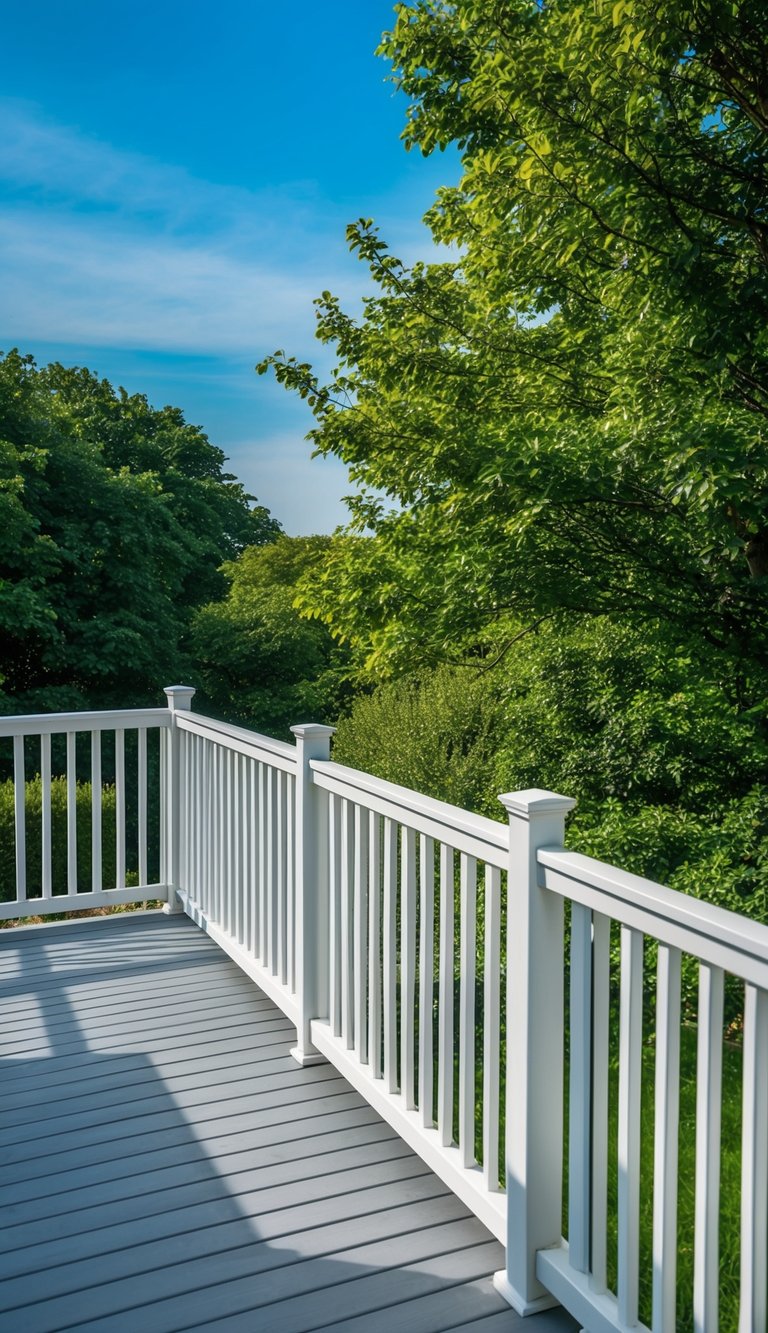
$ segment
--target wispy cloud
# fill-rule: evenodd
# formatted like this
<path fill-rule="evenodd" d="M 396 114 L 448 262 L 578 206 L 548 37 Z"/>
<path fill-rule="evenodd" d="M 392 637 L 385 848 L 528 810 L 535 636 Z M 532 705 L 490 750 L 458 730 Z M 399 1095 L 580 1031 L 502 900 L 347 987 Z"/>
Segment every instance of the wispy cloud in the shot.
<path fill-rule="evenodd" d="M 6 206 L 0 220 L 0 279 L 4 294 L 3 336 L 30 339 L 226 355 L 249 347 L 255 356 L 280 344 L 304 354 L 310 349 L 313 326 L 312 299 L 327 287 L 354 305 L 366 284 L 363 269 L 347 254 L 341 216 L 310 184 L 253 191 L 200 181 L 181 168 L 122 151 L 72 129 L 47 122 L 35 109 L 16 102 L 0 104 L 4 133 L 0 143 L 0 183 Z"/>

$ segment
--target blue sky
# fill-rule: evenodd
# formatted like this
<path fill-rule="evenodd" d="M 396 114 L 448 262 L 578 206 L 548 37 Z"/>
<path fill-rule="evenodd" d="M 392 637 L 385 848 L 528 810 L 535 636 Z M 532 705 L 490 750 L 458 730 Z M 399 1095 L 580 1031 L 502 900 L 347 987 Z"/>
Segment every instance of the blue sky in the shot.
<path fill-rule="evenodd" d="M 84 365 L 157 405 L 178 404 L 229 456 L 231 469 L 292 533 L 328 532 L 345 517 L 341 496 L 350 491 L 344 468 L 334 460 L 310 460 L 308 408 L 252 369 L 258 359 L 279 347 L 326 367 L 327 355 L 313 337 L 313 297 L 330 288 L 354 311 L 365 288 L 365 270 L 346 250 L 345 225 L 361 215 L 375 218 L 393 250 L 407 260 L 431 257 L 431 240 L 420 219 L 439 185 L 456 179 L 455 158 L 407 154 L 399 140 L 407 104 L 387 80 L 388 65 L 373 53 L 392 16 L 391 0 L 295 0 L 289 7 L 256 0 L 131 0 L 42 0 L 32 8 L 14 5 L 4 11 L 0 72 L 0 349 L 17 346 L 39 360 Z"/>

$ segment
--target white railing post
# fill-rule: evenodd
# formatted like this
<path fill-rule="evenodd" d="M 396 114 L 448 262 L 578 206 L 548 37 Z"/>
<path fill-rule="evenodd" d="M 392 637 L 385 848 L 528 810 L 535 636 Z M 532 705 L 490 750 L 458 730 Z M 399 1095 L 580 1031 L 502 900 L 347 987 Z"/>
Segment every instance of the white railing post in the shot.
<path fill-rule="evenodd" d="M 194 687 L 176 685 L 164 689 L 171 715 L 171 724 L 165 738 L 164 781 L 161 785 L 161 829 L 163 833 L 163 877 L 168 887 L 168 900 L 162 909 L 167 915 L 182 911 L 175 892 L 180 886 L 180 826 L 182 773 L 180 736 L 175 717 L 176 712 L 191 710 L 191 702 L 196 691 Z"/>
<path fill-rule="evenodd" d="M 558 1303 L 536 1278 L 536 1252 L 560 1245 L 562 1233 L 564 954 L 562 897 L 539 887 L 537 853 L 541 847 L 563 846 L 565 816 L 576 801 L 552 792 L 535 789 L 500 796 L 509 816 L 510 840 L 507 923 L 506 1134 L 507 1237 L 506 1268 L 495 1274 L 495 1287 L 520 1315 L 532 1314 Z"/>
<path fill-rule="evenodd" d="M 330 756 L 330 739 L 336 728 L 318 724 L 305 724 L 292 727 L 297 749 L 295 834 L 295 948 L 296 986 L 299 1016 L 297 1027 L 297 1044 L 291 1053 L 301 1066 L 322 1062 L 324 1058 L 311 1043 L 311 1019 L 328 1017 L 328 951 L 329 889 L 327 835 L 327 795 L 314 785 L 310 760 L 328 760 Z"/>

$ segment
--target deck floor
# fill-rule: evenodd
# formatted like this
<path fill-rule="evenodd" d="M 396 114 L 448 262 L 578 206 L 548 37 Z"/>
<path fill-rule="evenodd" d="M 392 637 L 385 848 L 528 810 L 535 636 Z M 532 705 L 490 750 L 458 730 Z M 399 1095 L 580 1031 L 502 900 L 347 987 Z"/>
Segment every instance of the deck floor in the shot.
<path fill-rule="evenodd" d="M 51 1333 L 56 1330 L 162 1333 L 200 1328 L 255 1333 L 337 1329 L 350 1333 L 441 1333 L 448 1331 L 559 1333 L 578 1327 L 561 1310 L 521 1321 L 493 1290 L 490 1274 L 503 1264 L 503 1250 L 487 1231 L 328 1064 L 300 1070 L 288 1052 L 296 1034 L 281 1013 L 205 934 L 184 917 L 144 913 L 0 933 L 0 1327 L 4 1333 Z"/>

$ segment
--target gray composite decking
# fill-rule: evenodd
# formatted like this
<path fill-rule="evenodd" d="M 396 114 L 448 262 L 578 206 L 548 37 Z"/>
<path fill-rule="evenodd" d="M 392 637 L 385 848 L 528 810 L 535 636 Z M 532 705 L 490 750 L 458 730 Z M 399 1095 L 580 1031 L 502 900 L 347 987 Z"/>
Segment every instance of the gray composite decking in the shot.
<path fill-rule="evenodd" d="M 521 1321 L 492 1289 L 491 1274 L 504 1263 L 501 1246 L 344 1080 L 327 1064 L 300 1069 L 288 1052 L 296 1034 L 282 1014 L 205 934 L 184 917 L 145 913 L 0 932 L 0 1327 L 4 1333 L 50 1333 L 54 1330 L 160 1333 L 201 1328 L 256 1333 L 335 1329 L 351 1333 L 442 1333 L 448 1331 L 562 1333 L 578 1327 L 560 1310 Z"/>

